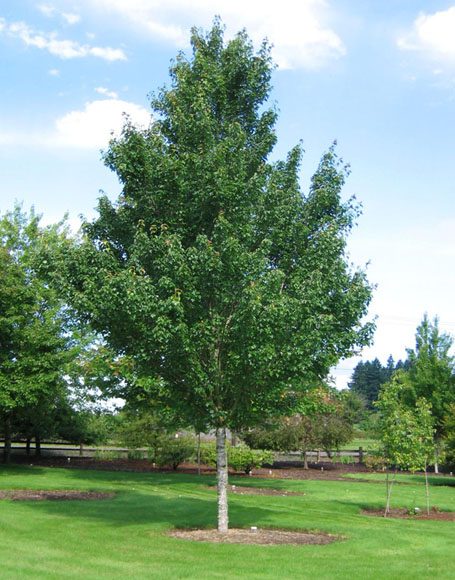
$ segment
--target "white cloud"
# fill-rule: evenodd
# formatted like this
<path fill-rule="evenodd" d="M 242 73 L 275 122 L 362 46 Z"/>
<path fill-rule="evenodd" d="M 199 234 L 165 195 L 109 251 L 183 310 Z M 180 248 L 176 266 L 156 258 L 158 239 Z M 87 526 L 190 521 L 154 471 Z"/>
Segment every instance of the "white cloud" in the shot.
<path fill-rule="evenodd" d="M 112 134 L 119 135 L 124 123 L 124 113 L 129 116 L 133 124 L 145 128 L 150 124 L 151 116 L 146 109 L 136 104 L 118 99 L 103 99 L 86 103 L 84 109 L 71 111 L 56 121 L 56 131 L 50 141 L 54 145 L 82 148 L 91 148 L 98 149 L 106 146 Z"/>
<path fill-rule="evenodd" d="M 35 31 L 24 22 L 15 22 L 8 24 L 4 19 L 0 19 L 0 32 L 5 33 L 14 38 L 20 39 L 25 45 L 48 51 L 51 54 L 60 58 L 65 59 L 79 58 L 91 56 L 100 58 L 109 61 L 126 60 L 126 56 L 123 50 L 109 47 L 99 47 L 86 44 L 83 45 L 73 40 L 59 40 L 55 32 L 49 33 L 40 33 Z"/>
<path fill-rule="evenodd" d="M 150 112 L 140 105 L 115 98 L 92 100 L 85 104 L 83 109 L 71 111 L 56 119 L 52 129 L 46 133 L 45 131 L 33 131 L 17 130 L 17 128 L 8 128 L 6 123 L 0 119 L 0 146 L 17 147 L 39 147 L 89 149 L 98 150 L 107 146 L 111 137 L 119 135 L 124 124 L 126 114 L 134 125 L 140 128 L 148 127 L 152 119 Z"/>
<path fill-rule="evenodd" d="M 96 87 L 95 90 L 97 93 L 110 98 L 116 99 L 118 98 L 118 94 L 115 92 L 108 89 L 104 87 Z"/>
<path fill-rule="evenodd" d="M 110 13 L 116 13 L 131 24 L 157 38 L 171 42 L 179 47 L 187 47 L 190 26 L 194 24 L 207 28 L 216 14 L 220 15 L 230 35 L 245 27 L 255 43 L 259 44 L 265 36 L 274 45 L 273 54 L 278 65 L 283 68 L 317 68 L 344 55 L 346 51 L 341 39 L 327 23 L 328 9 L 328 0 L 283 0 L 279 2 L 268 0 L 194 0 L 190 3 L 186 0 L 88 0 L 94 7 Z"/>
<path fill-rule="evenodd" d="M 444 11 L 440 11 L 430 14 L 420 13 L 413 24 L 412 30 L 401 36 L 397 40 L 398 47 L 404 50 L 420 51 L 432 57 L 455 62 L 455 5 Z"/>
<path fill-rule="evenodd" d="M 79 23 L 81 19 L 80 15 L 73 13 L 62 13 L 61 15 L 67 24 L 72 25 Z"/>
<path fill-rule="evenodd" d="M 60 71 L 58 69 L 54 68 L 48 71 L 48 74 L 51 76 L 58 77 L 60 75 Z"/>
<path fill-rule="evenodd" d="M 54 6 L 50 4 L 42 4 L 37 7 L 40 12 L 45 16 L 49 18 L 54 18 L 52 17 L 58 16 L 62 18 L 67 24 L 72 25 L 79 23 L 81 19 L 80 15 L 72 12 L 61 12 Z"/>
<path fill-rule="evenodd" d="M 37 8 L 43 15 L 49 18 L 54 16 L 56 12 L 56 8 L 49 4 L 39 4 Z"/>

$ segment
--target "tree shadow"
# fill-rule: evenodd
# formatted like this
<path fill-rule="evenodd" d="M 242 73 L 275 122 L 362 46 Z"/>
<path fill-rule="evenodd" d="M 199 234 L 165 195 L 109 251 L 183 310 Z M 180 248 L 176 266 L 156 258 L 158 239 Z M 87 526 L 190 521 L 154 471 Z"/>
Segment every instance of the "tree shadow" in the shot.
<path fill-rule="evenodd" d="M 77 518 L 98 521 L 114 526 L 152 525 L 156 528 L 178 527 L 183 528 L 199 528 L 216 527 L 217 505 L 216 495 L 206 486 L 216 481 L 212 476 L 194 476 L 183 474 L 166 474 L 148 473 L 87 471 L 70 469 L 65 471 L 64 487 L 68 489 L 69 480 L 73 489 L 104 491 L 116 493 L 114 498 L 104 500 L 34 501 L 20 502 L 35 511 L 58 517 Z M 231 496 L 229 512 L 232 527 L 248 526 L 267 519 L 268 509 L 264 506 L 243 505 Z M 58 489 L 62 487 L 56 478 L 53 488 Z M 48 480 L 45 488 L 49 488 Z"/>
<path fill-rule="evenodd" d="M 35 476 L 45 473 L 43 468 L 33 466 L 32 464 L 27 466 L 23 465 L 18 465 L 10 463 L 11 464 L 0 464 L 0 478 L 4 477 L 11 476 L 24 476 L 33 475 Z M 0 483 L 2 480 L 0 479 Z"/>

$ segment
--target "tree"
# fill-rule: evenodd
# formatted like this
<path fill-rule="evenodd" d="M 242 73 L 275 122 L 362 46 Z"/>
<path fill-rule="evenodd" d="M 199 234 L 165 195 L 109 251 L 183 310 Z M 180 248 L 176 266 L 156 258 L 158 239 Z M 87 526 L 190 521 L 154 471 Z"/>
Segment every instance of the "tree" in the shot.
<path fill-rule="evenodd" d="M 152 394 L 187 424 L 217 430 L 218 528 L 222 533 L 228 529 L 227 496 L 226 428 L 237 431 L 266 417 L 289 409 L 295 392 L 304 390 L 323 376 L 340 359 L 370 341 L 373 325 L 362 323 L 372 291 L 362 270 L 351 271 L 345 255 L 346 238 L 359 212 L 353 200 L 343 203 L 339 197 L 347 172 L 332 147 L 323 157 L 305 199 L 297 183 L 302 148 L 295 147 L 284 162 L 267 162 L 275 142 L 276 111 L 266 108 L 273 68 L 267 43 L 256 53 L 245 31 L 225 44 L 222 25 L 217 21 L 207 34 L 193 29 L 191 59 L 180 53 L 170 69 L 171 84 L 152 99 L 153 120 L 148 130 L 138 130 L 127 122 L 120 139 L 111 142 L 104 161 L 118 176 L 124 191 L 114 204 L 104 195 L 98 203 L 99 218 L 84 224 L 84 239 L 75 252 L 68 249 L 64 284 L 73 304 L 118 353 L 127 354 L 134 362 L 134 389 Z"/>
<path fill-rule="evenodd" d="M 44 239 L 43 232 L 39 226 L 39 218 L 32 212 L 29 217 L 17 206 L 13 211 L 5 214 L 0 220 L 0 413 L 5 437 L 4 461 L 9 462 L 12 432 L 15 428 L 15 421 L 26 423 L 26 414 L 37 426 L 40 416 L 42 421 L 47 421 L 52 400 L 62 400 L 65 389 L 64 373 L 74 353 L 68 333 L 67 316 L 55 292 L 38 273 L 37 251 Z"/>
<path fill-rule="evenodd" d="M 386 485 L 387 489 L 387 499 L 385 513 L 386 517 L 390 510 L 390 498 L 397 468 L 408 469 L 412 471 L 425 470 L 427 497 L 427 509 L 429 513 L 429 503 L 427 469 L 429 461 L 434 449 L 433 442 L 434 424 L 430 405 L 424 397 L 417 399 L 413 408 L 404 404 L 404 399 L 407 387 L 406 382 L 406 374 L 402 371 L 398 371 L 392 378 L 391 382 L 384 385 L 381 390 L 377 406 L 380 413 L 380 428 L 382 447 L 382 455 L 386 459 L 388 466 L 394 468 L 394 477 L 390 482 L 387 471 Z"/>
<path fill-rule="evenodd" d="M 368 409 L 373 410 L 375 401 L 377 400 L 382 385 L 391 380 L 393 373 L 400 369 L 407 367 L 408 363 L 403 363 L 400 359 L 396 364 L 390 355 L 384 367 L 377 357 L 372 361 L 360 361 L 355 367 L 350 381 L 348 385 L 350 390 L 355 393 L 364 398 Z"/>
<path fill-rule="evenodd" d="M 436 454 L 435 471 L 438 472 L 438 456 L 442 442 L 447 433 L 446 426 L 446 417 L 451 405 L 455 404 L 455 357 L 450 354 L 454 339 L 450 335 L 440 332 L 437 317 L 431 322 L 426 313 L 416 332 L 416 344 L 415 349 L 408 349 L 409 368 L 405 376 L 407 385 L 406 398 L 407 405 L 415 405 L 418 399 L 423 398 L 430 404 L 435 428 L 434 434 Z"/>
<path fill-rule="evenodd" d="M 288 417 L 282 417 L 267 422 L 253 429 L 248 430 L 242 433 L 242 438 L 252 447 L 284 452 L 297 451 L 301 453 L 304 461 L 304 469 L 308 469 L 307 453 L 311 450 L 323 448 L 331 458 L 333 450 L 338 450 L 340 446 L 352 439 L 353 433 L 353 412 L 350 405 L 351 401 L 350 393 L 342 392 L 323 386 L 306 396 L 300 407 L 300 412 Z"/>

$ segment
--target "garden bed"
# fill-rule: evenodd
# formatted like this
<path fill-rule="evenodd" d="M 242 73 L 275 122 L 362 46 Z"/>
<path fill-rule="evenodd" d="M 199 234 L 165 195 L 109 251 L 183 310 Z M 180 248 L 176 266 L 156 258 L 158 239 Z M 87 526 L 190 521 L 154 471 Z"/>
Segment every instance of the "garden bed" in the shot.
<path fill-rule="evenodd" d="M 221 533 L 214 529 L 190 530 L 175 530 L 169 533 L 170 536 L 175 538 L 194 541 L 230 544 L 282 545 L 284 544 L 291 545 L 325 545 L 341 539 L 337 536 L 321 533 L 294 531 L 271 529 L 252 529 L 239 528 L 235 529 L 231 529 L 226 533 Z"/>

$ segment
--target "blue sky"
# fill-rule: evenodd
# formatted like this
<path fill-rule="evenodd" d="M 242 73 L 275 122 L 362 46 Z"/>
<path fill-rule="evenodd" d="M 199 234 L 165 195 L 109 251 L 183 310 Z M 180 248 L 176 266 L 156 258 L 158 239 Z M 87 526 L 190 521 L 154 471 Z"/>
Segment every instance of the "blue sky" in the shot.
<path fill-rule="evenodd" d="M 353 169 L 345 188 L 345 196 L 355 194 L 363 205 L 363 213 L 349 243 L 351 260 L 358 265 L 368 264 L 369 279 L 378 284 L 370 312 L 378 317 L 375 344 L 363 352 L 363 358 L 405 357 L 405 348 L 414 346 L 414 330 L 425 312 L 439 316 L 441 329 L 455 334 L 455 143 L 455 2 L 423 0 L 366 1 L 342 0 L 249 0 L 166 0 L 4 0 L 0 5 L 1 104 L 0 111 L 0 213 L 10 209 L 17 199 L 27 208 L 33 205 L 47 223 L 59 220 L 66 211 L 76 227 L 80 213 L 92 218 L 100 189 L 115 197 L 120 189 L 115 177 L 102 165 L 100 153 L 112 131 L 119 131 L 124 110 L 140 126 L 149 122 L 148 94 L 167 82 L 169 62 L 180 49 L 187 50 L 190 26 L 209 27 L 215 13 L 221 16 L 230 35 L 245 26 L 256 43 L 266 36 L 274 45 L 275 71 L 273 97 L 280 111 L 276 157 L 282 157 L 301 138 L 306 152 L 302 169 L 302 186 L 306 188 L 322 154 L 336 138 L 339 152 Z M 359 358 L 342 361 L 334 373 L 339 386 L 344 385 Z"/>

